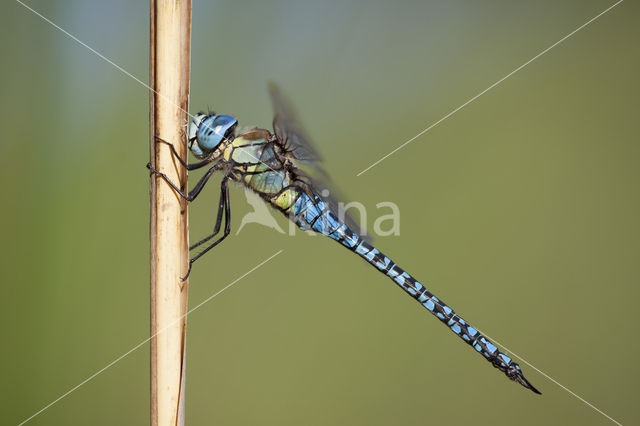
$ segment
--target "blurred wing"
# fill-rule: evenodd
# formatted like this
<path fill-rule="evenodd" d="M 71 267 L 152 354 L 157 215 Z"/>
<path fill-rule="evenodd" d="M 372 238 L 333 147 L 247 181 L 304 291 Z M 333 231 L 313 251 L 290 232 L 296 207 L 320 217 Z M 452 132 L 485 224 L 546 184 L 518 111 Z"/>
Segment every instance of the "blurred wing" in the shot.
<path fill-rule="evenodd" d="M 300 122 L 290 101 L 280 90 L 275 83 L 269 82 L 269 91 L 274 110 L 273 126 L 276 137 L 282 142 L 287 150 L 287 154 L 296 160 L 300 160 L 298 172 L 320 196 L 335 214 L 340 216 L 339 200 L 346 200 L 332 183 L 328 174 L 319 163 L 323 159 L 311 142 Z M 371 238 L 368 234 L 364 233 L 358 223 L 348 213 L 344 212 L 344 218 L 340 218 L 348 226 L 362 237 L 371 243 Z"/>
<path fill-rule="evenodd" d="M 318 161 L 323 161 L 318 152 L 313 146 L 309 138 L 300 123 L 291 102 L 285 97 L 275 83 L 269 82 L 269 91 L 274 110 L 274 116 L 273 125 L 274 131 L 279 140 L 283 142 L 288 151 L 294 158 L 307 162 L 311 164 Z"/>

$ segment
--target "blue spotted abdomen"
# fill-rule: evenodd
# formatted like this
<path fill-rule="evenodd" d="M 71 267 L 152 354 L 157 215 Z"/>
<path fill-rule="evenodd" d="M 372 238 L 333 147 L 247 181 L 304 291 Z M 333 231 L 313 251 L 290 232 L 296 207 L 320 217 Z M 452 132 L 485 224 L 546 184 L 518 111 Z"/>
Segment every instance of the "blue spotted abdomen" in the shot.
<path fill-rule="evenodd" d="M 336 216 L 319 197 L 310 198 L 306 193 L 302 193 L 295 202 L 293 207 L 294 221 L 302 230 L 312 229 L 335 240 L 356 253 L 391 279 L 407 293 L 452 330 L 457 335 L 512 380 L 537 393 L 541 393 L 525 379 L 518 364 L 513 362 L 511 358 L 500 352 L 496 346 L 458 315 L 452 309 L 426 289 L 423 285 L 393 262 L 392 260 L 361 238 L 345 224 L 340 222 Z"/>

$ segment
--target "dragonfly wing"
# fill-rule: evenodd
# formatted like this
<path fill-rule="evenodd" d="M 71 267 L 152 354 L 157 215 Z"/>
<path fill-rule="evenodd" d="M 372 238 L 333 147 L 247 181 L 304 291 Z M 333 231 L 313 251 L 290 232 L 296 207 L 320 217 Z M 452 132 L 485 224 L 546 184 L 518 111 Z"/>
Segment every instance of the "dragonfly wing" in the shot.
<path fill-rule="evenodd" d="M 312 143 L 300 122 L 290 101 L 281 91 L 275 83 L 271 82 L 268 87 L 274 110 L 274 117 L 273 126 L 276 137 L 283 143 L 287 155 L 295 161 L 300 175 L 323 200 L 336 215 L 348 226 L 366 240 L 371 241 L 371 237 L 363 232 L 357 221 L 340 207 L 339 200 L 345 199 L 332 183 L 329 175 L 320 164 L 322 157 Z"/>
<path fill-rule="evenodd" d="M 274 110 L 274 116 L 273 125 L 274 131 L 279 140 L 283 142 L 290 155 L 299 160 L 307 162 L 312 165 L 317 162 L 323 160 L 311 142 L 306 132 L 302 126 L 289 99 L 284 95 L 275 83 L 269 82 L 269 91 Z"/>

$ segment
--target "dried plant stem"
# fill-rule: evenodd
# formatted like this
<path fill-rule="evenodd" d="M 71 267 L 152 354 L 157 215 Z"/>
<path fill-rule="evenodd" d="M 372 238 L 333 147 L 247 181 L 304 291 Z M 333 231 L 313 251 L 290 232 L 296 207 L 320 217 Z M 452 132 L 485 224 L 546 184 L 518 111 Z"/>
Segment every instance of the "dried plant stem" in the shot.
<path fill-rule="evenodd" d="M 151 426 L 172 426 L 184 424 L 184 388 L 187 296 L 188 282 L 181 282 L 180 277 L 186 273 L 188 260 L 187 204 L 164 181 L 153 176 L 151 182 L 150 230 L 151 352 Z M 164 172 L 173 182 L 179 182 L 186 188 L 186 171 L 177 162 L 165 144 L 157 144 L 154 135 L 173 142 L 178 153 L 185 159 L 187 155 L 184 128 L 187 118 L 189 87 L 191 18 L 191 0 L 150 0 L 151 26 L 150 84 L 153 89 L 150 99 L 150 145 L 151 163 L 157 169 Z"/>

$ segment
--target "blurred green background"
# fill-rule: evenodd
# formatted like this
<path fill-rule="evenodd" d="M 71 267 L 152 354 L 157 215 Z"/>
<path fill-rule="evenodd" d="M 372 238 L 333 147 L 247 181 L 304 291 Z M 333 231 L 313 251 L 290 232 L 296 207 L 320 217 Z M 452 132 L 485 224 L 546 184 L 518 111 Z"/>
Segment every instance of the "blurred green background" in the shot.
<path fill-rule="evenodd" d="M 376 238 L 377 245 L 480 329 L 623 424 L 639 424 L 637 312 L 640 241 L 639 141 L 640 6 L 627 0 L 359 178 L 357 173 L 608 7 L 613 1 L 356 2 L 272 1 L 194 2 L 191 111 L 209 108 L 238 116 L 241 125 L 271 126 L 271 110 L 265 86 L 273 78 L 293 100 L 307 128 L 327 159 L 326 167 L 350 198 L 366 204 L 371 228 L 380 201 L 394 201 L 401 209 L 401 236 Z M 0 307 L 3 337 L 1 423 L 18 424 L 146 338 L 148 334 L 148 93 L 146 89 L 14 1 L 5 1 L 0 16 L 2 68 L 0 167 L 2 190 L 0 265 L 4 274 Z M 541 398 L 513 384 L 376 271 L 331 241 L 299 234 L 293 238 L 252 223 L 195 266 L 191 279 L 190 306 L 197 304 L 282 248 L 284 252 L 188 317 L 187 423 L 225 425 L 389 425 L 462 424 L 523 425 L 610 424 L 607 419 L 521 362 L 525 375 L 544 393 Z M 28 0 L 29 5 L 144 81 L 148 79 L 148 2 Z M 149 348 L 146 344 L 27 423 L 35 425 L 148 423 Z M 214 223 L 217 183 L 191 206 L 191 240 L 206 234 Z M 234 233 L 248 207 L 241 188 L 231 189 Z"/>

